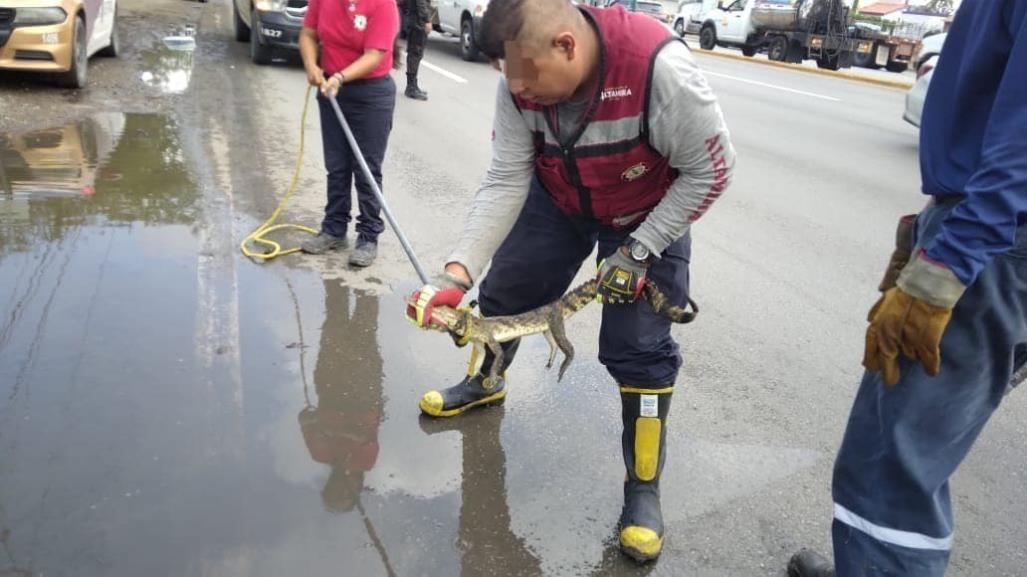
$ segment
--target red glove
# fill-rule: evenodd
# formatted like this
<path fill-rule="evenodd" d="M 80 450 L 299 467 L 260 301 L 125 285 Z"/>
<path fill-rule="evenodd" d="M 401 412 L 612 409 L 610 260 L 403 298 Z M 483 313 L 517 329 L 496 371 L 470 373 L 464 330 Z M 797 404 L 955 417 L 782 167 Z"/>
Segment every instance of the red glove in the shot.
<path fill-rule="evenodd" d="M 434 277 L 431 284 L 425 285 L 412 294 L 406 310 L 407 317 L 412 323 L 422 328 L 428 328 L 432 321 L 432 309 L 436 306 L 448 306 L 452 308 L 458 308 L 466 292 L 472 287 L 460 279 L 447 273 Z"/>

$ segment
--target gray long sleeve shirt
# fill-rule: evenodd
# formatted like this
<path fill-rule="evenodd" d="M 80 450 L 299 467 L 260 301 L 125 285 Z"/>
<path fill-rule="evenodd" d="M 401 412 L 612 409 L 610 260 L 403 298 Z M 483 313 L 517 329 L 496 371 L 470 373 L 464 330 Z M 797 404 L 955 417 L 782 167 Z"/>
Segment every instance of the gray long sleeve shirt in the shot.
<path fill-rule="evenodd" d="M 700 217 L 729 185 L 735 162 L 735 153 L 717 100 L 686 46 L 679 42 L 670 42 L 658 54 L 654 69 L 649 106 L 650 144 L 680 172 L 664 198 L 631 235 L 657 254 L 661 254 L 667 246 L 685 234 L 692 223 Z M 528 126 L 513 102 L 504 78 L 497 90 L 492 162 L 471 207 L 463 230 L 446 263 L 456 262 L 466 267 L 472 278 L 476 280 L 512 228 L 526 200 L 534 168 L 536 153 Z M 564 114 L 572 115 L 575 122 L 579 110 L 560 107 L 561 124 L 565 121 Z"/>

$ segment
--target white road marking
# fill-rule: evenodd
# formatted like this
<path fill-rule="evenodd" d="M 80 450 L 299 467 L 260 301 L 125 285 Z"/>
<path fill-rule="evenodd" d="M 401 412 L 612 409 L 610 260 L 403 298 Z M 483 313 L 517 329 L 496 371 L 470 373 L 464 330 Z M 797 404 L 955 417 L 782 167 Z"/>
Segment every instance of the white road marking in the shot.
<path fill-rule="evenodd" d="M 710 76 L 719 77 L 755 85 L 807 96 L 835 102 L 842 101 L 838 98 L 776 85 L 737 77 L 719 73 L 703 70 L 703 74 Z"/>
<path fill-rule="evenodd" d="M 426 67 L 458 83 L 465 84 L 469 81 L 464 78 L 446 70 L 427 61 L 422 60 L 421 65 Z"/>

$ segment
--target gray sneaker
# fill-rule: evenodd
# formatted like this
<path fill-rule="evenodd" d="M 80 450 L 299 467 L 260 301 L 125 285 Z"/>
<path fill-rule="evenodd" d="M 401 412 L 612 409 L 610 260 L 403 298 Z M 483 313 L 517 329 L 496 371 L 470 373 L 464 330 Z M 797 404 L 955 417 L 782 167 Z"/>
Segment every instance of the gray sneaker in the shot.
<path fill-rule="evenodd" d="M 301 250 L 309 254 L 320 255 L 330 250 L 334 250 L 347 247 L 348 243 L 346 236 L 336 236 L 321 232 L 316 236 L 301 243 Z"/>
<path fill-rule="evenodd" d="M 349 264 L 355 267 L 366 267 L 371 265 L 375 260 L 377 253 L 377 246 L 376 242 L 360 239 L 357 243 L 356 247 L 349 257 Z"/>

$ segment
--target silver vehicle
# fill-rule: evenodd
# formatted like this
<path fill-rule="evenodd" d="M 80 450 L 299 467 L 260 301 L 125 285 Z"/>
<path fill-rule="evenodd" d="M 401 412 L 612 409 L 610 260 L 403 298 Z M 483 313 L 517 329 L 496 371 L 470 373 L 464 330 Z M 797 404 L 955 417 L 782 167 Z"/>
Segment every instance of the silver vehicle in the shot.
<path fill-rule="evenodd" d="M 918 79 L 907 94 L 905 111 L 903 117 L 905 120 L 914 126 L 919 127 L 921 123 L 922 113 L 930 82 L 933 75 L 933 72 L 938 60 L 938 55 L 930 57 L 917 71 Z"/>

